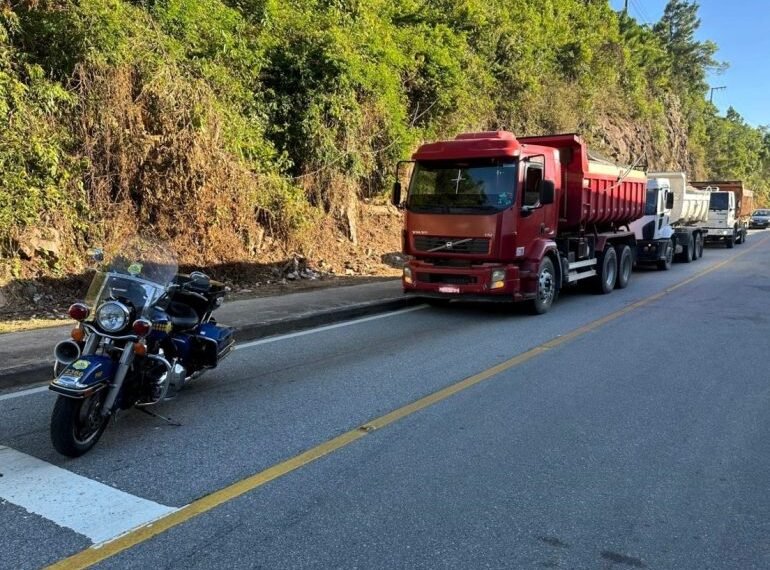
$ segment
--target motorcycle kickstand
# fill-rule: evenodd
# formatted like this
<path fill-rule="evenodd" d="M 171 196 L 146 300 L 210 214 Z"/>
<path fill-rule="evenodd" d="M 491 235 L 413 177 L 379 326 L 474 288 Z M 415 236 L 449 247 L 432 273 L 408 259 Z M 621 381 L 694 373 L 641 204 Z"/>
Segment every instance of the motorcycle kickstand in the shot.
<path fill-rule="evenodd" d="M 151 411 L 143 407 L 134 408 L 146 414 L 155 418 L 160 419 L 164 421 L 169 425 L 177 427 L 182 427 L 182 424 L 174 421 L 170 418 L 164 416 Z"/>

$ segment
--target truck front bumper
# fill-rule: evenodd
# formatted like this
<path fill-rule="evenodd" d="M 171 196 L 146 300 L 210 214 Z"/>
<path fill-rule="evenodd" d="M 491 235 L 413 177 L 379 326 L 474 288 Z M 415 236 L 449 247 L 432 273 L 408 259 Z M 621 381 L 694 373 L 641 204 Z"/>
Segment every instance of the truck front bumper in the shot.
<path fill-rule="evenodd" d="M 734 234 L 734 230 L 731 228 L 717 229 L 709 228 L 708 233 L 705 237 L 706 240 L 711 241 L 721 240 L 730 237 Z"/>
<path fill-rule="evenodd" d="M 671 241 L 666 239 L 660 240 L 637 240 L 636 260 L 640 263 L 645 263 L 656 262 L 665 259 L 665 255 L 667 244 Z"/>
<path fill-rule="evenodd" d="M 519 301 L 531 298 L 534 292 L 522 291 L 523 277 L 529 276 L 528 272 L 522 272 L 519 266 L 511 264 L 485 264 L 462 267 L 454 267 L 440 266 L 415 260 L 407 263 L 402 281 L 404 293 L 417 296 L 452 299 L 498 301 Z M 502 275 L 504 279 L 498 279 Z"/>

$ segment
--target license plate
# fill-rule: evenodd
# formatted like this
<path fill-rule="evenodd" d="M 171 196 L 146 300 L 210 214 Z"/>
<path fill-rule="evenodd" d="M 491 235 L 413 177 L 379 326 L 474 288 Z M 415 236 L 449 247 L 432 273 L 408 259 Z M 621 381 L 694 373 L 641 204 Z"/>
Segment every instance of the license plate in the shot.
<path fill-rule="evenodd" d="M 442 286 L 437 290 L 441 293 L 446 293 L 453 294 L 460 293 L 460 289 L 458 287 Z"/>

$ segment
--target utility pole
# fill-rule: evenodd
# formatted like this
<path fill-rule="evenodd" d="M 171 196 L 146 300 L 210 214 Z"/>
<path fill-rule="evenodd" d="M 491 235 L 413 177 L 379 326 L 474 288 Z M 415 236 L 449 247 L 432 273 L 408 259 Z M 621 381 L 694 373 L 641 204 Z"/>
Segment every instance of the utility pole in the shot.
<path fill-rule="evenodd" d="M 726 86 L 720 86 L 716 87 L 712 87 L 710 90 L 710 103 L 713 103 L 713 95 L 714 91 L 722 90 L 726 89 Z"/>

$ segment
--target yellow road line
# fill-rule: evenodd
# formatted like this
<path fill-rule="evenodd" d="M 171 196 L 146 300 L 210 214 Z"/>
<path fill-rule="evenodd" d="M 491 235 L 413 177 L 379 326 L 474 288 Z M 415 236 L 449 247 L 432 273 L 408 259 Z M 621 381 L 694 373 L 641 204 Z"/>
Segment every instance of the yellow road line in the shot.
<path fill-rule="evenodd" d="M 550 350 L 567 343 L 656 300 L 743 256 L 767 241 L 766 237 L 740 253 L 714 265 L 658 293 L 652 295 L 549 341 L 485 370 L 368 422 L 360 427 L 342 434 L 289 459 L 192 502 L 186 506 L 155 521 L 139 527 L 112 541 L 91 547 L 53 564 L 47 568 L 72 570 L 87 568 L 127 550 L 259 487 L 340 449 L 364 437 L 369 433 L 389 425 L 534 358 Z"/>

